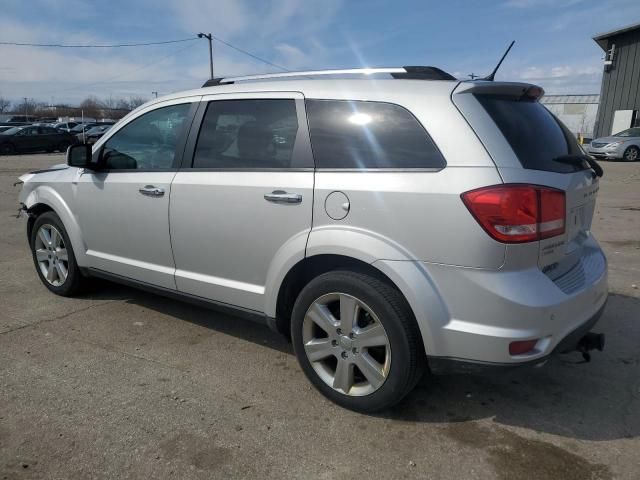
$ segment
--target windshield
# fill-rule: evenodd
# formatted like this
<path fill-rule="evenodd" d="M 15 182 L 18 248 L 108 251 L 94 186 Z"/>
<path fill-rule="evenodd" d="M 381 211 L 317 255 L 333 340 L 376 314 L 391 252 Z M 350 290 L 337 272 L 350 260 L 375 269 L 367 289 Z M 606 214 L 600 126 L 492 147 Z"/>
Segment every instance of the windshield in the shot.
<path fill-rule="evenodd" d="M 9 129 L 2 132 L 0 132 L 0 134 L 11 135 L 12 135 L 18 132 L 24 128 L 22 127 L 13 127 Z"/>
<path fill-rule="evenodd" d="M 614 135 L 614 136 L 619 137 L 640 137 L 640 127 L 635 127 L 637 128 L 631 128 L 620 132 Z"/>

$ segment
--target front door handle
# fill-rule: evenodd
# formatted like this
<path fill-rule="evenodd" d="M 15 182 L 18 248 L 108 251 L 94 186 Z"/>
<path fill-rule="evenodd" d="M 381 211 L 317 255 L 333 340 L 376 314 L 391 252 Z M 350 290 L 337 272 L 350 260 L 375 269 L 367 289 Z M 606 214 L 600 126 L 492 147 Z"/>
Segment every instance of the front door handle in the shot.
<path fill-rule="evenodd" d="M 165 192 L 164 189 L 151 185 L 147 185 L 144 187 L 139 189 L 139 192 L 144 195 L 149 196 L 159 197 L 163 196 Z"/>
<path fill-rule="evenodd" d="M 277 190 L 270 193 L 264 194 L 264 199 L 271 202 L 278 203 L 282 203 L 297 204 L 302 202 L 302 195 L 294 193 L 289 193 L 281 190 Z"/>

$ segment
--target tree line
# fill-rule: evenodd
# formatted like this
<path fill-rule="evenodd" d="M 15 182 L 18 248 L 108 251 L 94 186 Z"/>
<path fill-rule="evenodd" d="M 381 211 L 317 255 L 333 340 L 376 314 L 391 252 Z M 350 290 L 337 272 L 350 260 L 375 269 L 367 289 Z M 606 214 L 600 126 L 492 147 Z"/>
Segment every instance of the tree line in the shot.
<path fill-rule="evenodd" d="M 145 103 L 149 99 L 139 96 L 132 96 L 128 98 L 114 98 L 112 97 L 101 99 L 93 95 L 86 98 L 76 106 L 65 103 L 52 105 L 38 101 L 32 98 L 27 98 L 21 102 L 12 102 L 7 98 L 0 96 L 0 114 L 6 114 L 27 115 L 41 118 L 50 117 L 79 117 L 83 115 L 88 118 L 103 119 L 118 119 L 122 117 L 132 110 Z"/>

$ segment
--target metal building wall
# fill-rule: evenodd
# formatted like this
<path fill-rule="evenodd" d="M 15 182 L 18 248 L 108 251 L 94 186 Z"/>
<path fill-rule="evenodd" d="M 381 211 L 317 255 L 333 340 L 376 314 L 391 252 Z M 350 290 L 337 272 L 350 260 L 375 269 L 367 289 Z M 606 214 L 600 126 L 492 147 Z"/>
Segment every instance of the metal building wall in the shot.
<path fill-rule="evenodd" d="M 628 32 L 608 38 L 608 48 L 615 44 L 615 55 L 613 68 L 608 72 L 603 72 L 603 77 L 599 111 L 595 129 L 595 136 L 598 137 L 610 135 L 613 121 L 613 117 L 616 110 L 640 110 L 640 29 Z"/>

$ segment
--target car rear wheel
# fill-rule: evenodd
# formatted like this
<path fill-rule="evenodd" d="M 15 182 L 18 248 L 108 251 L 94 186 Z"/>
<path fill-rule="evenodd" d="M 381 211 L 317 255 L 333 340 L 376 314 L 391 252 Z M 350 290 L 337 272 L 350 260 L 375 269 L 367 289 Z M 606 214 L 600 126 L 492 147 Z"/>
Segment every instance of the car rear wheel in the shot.
<path fill-rule="evenodd" d="M 394 287 L 379 279 L 367 274 L 348 271 L 335 271 L 321 275 L 312 281 L 302 290 L 295 303 L 292 315 L 292 336 L 295 353 L 305 374 L 318 390 L 339 405 L 356 411 L 371 412 L 390 407 L 402 399 L 415 385 L 421 376 L 424 366 L 424 355 L 418 328 L 408 305 L 400 293 Z"/>
<path fill-rule="evenodd" d="M 626 161 L 635 161 L 640 159 L 640 150 L 638 147 L 634 146 L 629 146 L 625 151 L 623 155 L 623 159 Z"/>
<path fill-rule="evenodd" d="M 0 154 L 9 155 L 15 153 L 15 147 L 13 144 L 7 143 L 3 143 L 5 144 L 0 145 Z"/>
<path fill-rule="evenodd" d="M 36 219 L 31 231 L 30 245 L 36 270 L 41 281 L 53 293 L 63 296 L 72 296 L 79 292 L 83 279 L 82 275 L 77 265 L 72 246 L 62 222 L 54 212 L 45 212 Z"/>
<path fill-rule="evenodd" d="M 70 142 L 66 141 L 63 141 L 59 143 L 57 149 L 58 150 L 62 153 L 66 153 L 68 146 L 69 148 Z"/>

